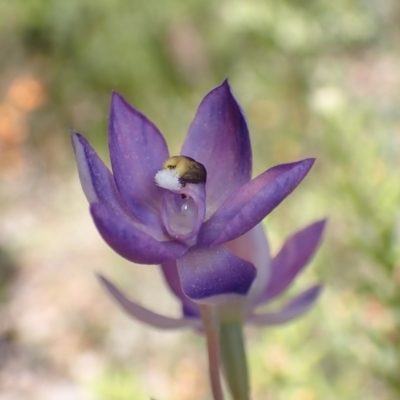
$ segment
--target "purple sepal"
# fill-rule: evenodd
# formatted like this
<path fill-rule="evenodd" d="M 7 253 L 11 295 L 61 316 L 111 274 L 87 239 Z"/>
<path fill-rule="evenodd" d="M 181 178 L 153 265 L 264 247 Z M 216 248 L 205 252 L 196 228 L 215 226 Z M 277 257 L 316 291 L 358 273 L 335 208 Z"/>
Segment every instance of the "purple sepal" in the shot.
<path fill-rule="evenodd" d="M 207 94 L 201 103 L 190 127 L 185 141 L 182 147 L 181 154 L 193 158 L 204 165 L 208 172 L 206 188 L 207 194 L 207 212 L 210 216 L 228 197 L 251 178 L 252 160 L 251 147 L 247 125 L 240 108 L 232 94 L 227 79 L 222 84 Z"/>
<path fill-rule="evenodd" d="M 162 168 L 162 164 L 169 156 L 167 145 L 164 138 L 155 125 L 142 114 L 129 105 L 123 97 L 114 92 L 112 98 L 109 122 L 109 145 L 112 168 L 117 186 L 122 197 L 133 215 L 144 224 L 161 229 L 162 223 L 160 216 L 160 201 L 162 190 L 154 184 L 154 175 Z"/>
<path fill-rule="evenodd" d="M 98 275 L 99 280 L 111 296 L 122 308 L 127 313 L 134 318 L 144 323 L 160 329 L 164 329 L 193 328 L 201 328 L 201 323 L 199 320 L 191 319 L 185 319 L 183 318 L 179 319 L 163 316 L 153 312 L 128 299 L 119 289 L 103 276 Z"/>
<path fill-rule="evenodd" d="M 192 248 L 183 256 L 177 260 L 178 271 L 183 292 L 194 301 L 198 303 L 204 302 L 204 300 L 213 296 L 232 295 L 246 295 L 256 275 L 256 269 L 252 264 L 236 256 L 223 246 L 209 248 Z"/>
<path fill-rule="evenodd" d="M 171 261 L 161 264 L 162 272 L 166 282 L 172 291 L 175 295 L 181 302 L 182 306 L 183 315 L 192 317 L 196 316 L 200 316 L 198 305 L 195 303 L 184 294 L 181 285 L 178 272 L 176 261 Z"/>
<path fill-rule="evenodd" d="M 209 220 L 204 223 L 200 231 L 198 239 L 199 244 L 205 246 L 214 246 L 234 239 L 240 236 L 255 226 L 290 194 L 304 178 L 314 163 L 315 159 L 306 159 L 301 161 L 287 164 L 283 164 L 273 167 L 249 182 L 236 191 L 216 212 Z"/>
<path fill-rule="evenodd" d="M 180 257 L 187 251 L 187 247 L 183 244 L 171 241 L 160 241 L 154 238 L 150 233 L 146 232 L 145 227 L 131 219 L 120 217 L 114 214 L 106 207 L 99 203 L 95 203 L 90 206 L 93 219 L 98 230 L 103 238 L 111 248 L 123 257 L 133 262 L 141 264 L 160 264 Z"/>
<path fill-rule="evenodd" d="M 322 286 L 317 284 L 294 298 L 288 303 L 278 312 L 259 314 L 254 314 L 249 317 L 248 322 L 257 326 L 267 326 L 281 324 L 288 322 L 304 314 L 312 307 L 319 296 Z"/>
<path fill-rule="evenodd" d="M 260 304 L 266 302 L 278 296 L 287 289 L 296 277 L 308 263 L 315 252 L 321 241 L 322 235 L 326 224 L 326 220 L 322 220 L 316 222 L 297 232 L 288 239 L 284 244 L 282 248 L 272 261 L 270 280 L 266 289 L 260 300 Z"/>
<path fill-rule="evenodd" d="M 90 204 L 98 202 L 113 210 L 117 214 L 124 214 L 123 208 L 126 208 L 123 203 L 115 184 L 113 176 L 94 150 L 83 136 L 76 132 L 72 131 L 72 141 L 77 163 L 79 176 L 83 190 Z"/>

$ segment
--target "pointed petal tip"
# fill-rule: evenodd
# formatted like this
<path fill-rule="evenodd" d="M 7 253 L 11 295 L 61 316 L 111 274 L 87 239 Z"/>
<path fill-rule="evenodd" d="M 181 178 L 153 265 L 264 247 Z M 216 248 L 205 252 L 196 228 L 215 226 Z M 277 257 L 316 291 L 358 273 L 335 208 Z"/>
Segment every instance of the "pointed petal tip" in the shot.
<path fill-rule="evenodd" d="M 225 78 L 221 85 L 220 86 L 225 88 L 229 90 L 230 91 L 231 91 L 230 84 L 228 78 Z"/>
<path fill-rule="evenodd" d="M 313 166 L 316 160 L 316 158 L 305 158 L 305 159 L 287 164 L 288 166 L 291 165 L 293 171 L 297 171 L 301 177 L 298 183 L 299 184 L 307 175 Z"/>
<path fill-rule="evenodd" d="M 95 277 L 103 284 L 106 285 L 107 281 L 107 279 L 99 272 L 94 272 Z"/>
<path fill-rule="evenodd" d="M 304 165 L 310 170 L 314 164 L 316 160 L 316 158 L 306 158 L 302 160 L 297 163 Z"/>
<path fill-rule="evenodd" d="M 311 308 L 311 307 L 317 300 L 320 296 L 322 292 L 323 286 L 322 284 L 316 284 L 308 289 L 298 296 L 291 302 L 288 304 L 287 308 L 294 307 L 292 306 L 299 307 L 306 307 Z"/>
<path fill-rule="evenodd" d="M 111 96 L 111 100 L 113 101 L 121 99 L 124 100 L 123 96 L 116 91 L 117 90 L 112 90 Z"/>
<path fill-rule="evenodd" d="M 318 298 L 322 290 L 322 284 L 317 284 L 298 295 L 286 304 L 280 311 L 262 314 L 254 314 L 250 317 L 249 322 L 257 326 L 271 326 L 286 323 L 299 317 L 310 310 Z"/>
<path fill-rule="evenodd" d="M 304 169 L 303 175 L 306 176 L 310 170 L 313 166 L 316 160 L 316 158 L 306 158 L 301 160 L 289 163 L 286 165 L 292 165 L 294 169 Z"/>
<path fill-rule="evenodd" d="M 237 103 L 237 102 L 233 95 L 231 86 L 229 81 L 227 77 L 222 83 L 221 85 L 216 88 L 219 89 L 223 89 L 227 96 L 231 98 Z"/>
<path fill-rule="evenodd" d="M 110 116 L 111 118 L 112 114 L 116 112 L 119 108 L 129 106 L 129 105 L 122 95 L 115 91 L 112 91 L 111 99 L 111 103 L 110 107 L 111 109 Z"/>
<path fill-rule="evenodd" d="M 72 143 L 75 149 L 76 144 L 77 145 L 83 144 L 83 142 L 86 142 L 86 139 L 79 133 L 72 129 L 71 128 L 70 134 Z"/>
<path fill-rule="evenodd" d="M 103 287 L 104 289 L 108 290 L 108 292 L 115 298 L 120 296 L 118 296 L 114 295 L 116 294 L 118 290 L 116 286 L 102 274 L 98 272 L 95 272 L 94 274 L 99 282 Z"/>
<path fill-rule="evenodd" d="M 95 272 L 95 276 L 102 287 L 110 292 L 112 292 L 114 288 L 114 285 L 104 276 L 101 273 Z"/>
<path fill-rule="evenodd" d="M 72 128 L 70 130 L 70 136 L 73 149 L 76 154 L 76 147 L 78 143 L 80 135 Z"/>
<path fill-rule="evenodd" d="M 302 232 L 306 233 L 310 238 L 311 241 L 315 243 L 313 246 L 312 251 L 314 252 L 319 246 L 322 240 L 323 235 L 326 227 L 327 225 L 327 218 L 323 218 L 325 219 L 318 220 L 316 221 L 304 228 L 300 231 L 295 233 L 294 235 L 299 234 Z"/>
<path fill-rule="evenodd" d="M 132 135 L 137 137 L 137 135 L 143 133 L 143 129 L 155 130 L 155 136 L 161 136 L 161 146 L 166 148 L 166 143 L 161 133 L 152 121 L 151 121 L 140 111 L 130 104 L 128 100 L 116 91 L 112 91 L 110 110 L 109 127 L 109 136 L 112 132 L 114 136 L 117 133 L 112 131 L 116 129 L 114 125 L 118 120 L 123 126 L 125 125 L 131 130 L 123 133 L 125 140 Z M 158 138 L 152 138 L 151 142 Z M 162 154 L 167 158 L 168 154 Z M 123 128 L 119 127 L 119 131 Z M 151 143 L 156 147 L 155 144 Z"/>
<path fill-rule="evenodd" d="M 319 235 L 322 235 L 326 228 L 328 222 L 328 218 L 327 217 L 316 221 L 312 224 L 318 231 Z"/>
<path fill-rule="evenodd" d="M 323 288 L 323 284 L 316 284 L 305 291 L 295 298 L 295 300 L 289 303 L 288 307 L 299 304 L 302 305 L 309 305 L 309 307 L 319 298 L 322 292 Z"/>
<path fill-rule="evenodd" d="M 90 146 L 89 143 L 85 137 L 81 134 L 76 131 L 72 128 L 70 131 L 71 139 L 74 150 L 76 153 L 77 147 L 78 146 L 82 147 L 89 146 Z"/>
<path fill-rule="evenodd" d="M 81 136 L 77 131 L 74 130 L 76 129 L 70 128 L 70 135 L 72 140 L 77 139 Z"/>
<path fill-rule="evenodd" d="M 228 78 L 225 78 L 221 84 L 217 86 L 216 87 L 206 94 L 205 98 L 206 98 L 211 95 L 211 96 L 217 94 L 221 96 L 221 94 L 224 99 L 225 95 L 228 98 L 233 98 L 235 102 L 236 103 L 237 103 L 236 98 L 235 100 L 234 98 L 230 84 Z"/>
<path fill-rule="evenodd" d="M 110 117 L 117 112 L 120 112 L 120 110 L 128 109 L 131 112 L 141 115 L 141 113 L 134 108 L 122 95 L 114 90 L 112 91 L 111 100 L 111 104 L 110 109 L 111 107 Z"/>
<path fill-rule="evenodd" d="M 318 297 L 320 296 L 324 287 L 324 285 L 322 284 L 316 284 L 316 285 L 310 288 L 309 291 L 313 296 Z"/>
<path fill-rule="evenodd" d="M 302 229 L 294 233 L 294 235 L 300 234 L 302 232 L 307 233 L 312 235 L 312 237 L 315 237 L 318 242 L 319 243 L 326 227 L 327 226 L 328 218 L 322 218 L 324 219 L 317 220 L 313 222 L 309 225 Z"/>

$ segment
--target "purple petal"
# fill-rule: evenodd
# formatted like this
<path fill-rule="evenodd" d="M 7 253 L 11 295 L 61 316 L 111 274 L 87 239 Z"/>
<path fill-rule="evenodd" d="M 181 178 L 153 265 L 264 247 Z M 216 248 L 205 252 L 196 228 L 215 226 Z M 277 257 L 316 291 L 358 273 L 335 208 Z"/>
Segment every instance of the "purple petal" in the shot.
<path fill-rule="evenodd" d="M 254 314 L 249 317 L 248 322 L 254 325 L 260 326 L 264 326 L 282 324 L 290 321 L 306 313 L 313 305 L 319 296 L 321 289 L 321 285 L 316 285 L 292 299 L 288 304 L 279 311 L 274 313 Z"/>
<path fill-rule="evenodd" d="M 172 261 L 161 264 L 162 271 L 165 279 L 168 285 L 173 292 L 182 303 L 182 309 L 184 316 L 191 317 L 200 317 L 198 305 L 188 298 L 183 292 L 181 285 L 177 267 L 176 261 Z"/>
<path fill-rule="evenodd" d="M 281 250 L 272 261 L 272 266 L 271 277 L 266 290 L 263 295 L 260 301 L 261 303 L 273 299 L 287 289 L 294 279 L 310 260 L 319 244 L 326 224 L 326 219 L 316 222 L 291 236 L 285 243 Z"/>
<path fill-rule="evenodd" d="M 111 248 L 123 257 L 130 261 L 142 264 L 158 264 L 175 259 L 183 255 L 187 250 L 186 245 L 171 241 L 160 241 L 153 237 L 149 231 L 146 231 L 146 227 L 126 218 L 121 218 L 112 213 L 108 208 L 99 203 L 95 203 L 91 205 L 91 213 L 97 228 L 103 238 Z"/>
<path fill-rule="evenodd" d="M 193 158 L 204 165 L 207 170 L 207 214 L 211 215 L 231 194 L 251 178 L 252 162 L 251 149 L 247 125 L 240 108 L 231 92 L 228 82 L 224 81 L 222 85 L 211 91 L 203 100 L 189 129 L 187 137 L 182 147 L 181 154 Z"/>
<path fill-rule="evenodd" d="M 161 189 L 154 184 L 154 175 L 162 168 L 162 164 L 169 156 L 166 142 L 156 126 L 152 123 L 142 114 L 133 108 L 118 94 L 114 92 L 112 98 L 109 126 L 109 143 L 111 163 L 116 183 L 122 197 L 134 216 L 143 223 L 155 227 L 161 227 L 162 225 L 159 209 L 160 205 Z"/>
<path fill-rule="evenodd" d="M 236 256 L 223 246 L 209 248 L 192 248 L 183 256 L 177 260 L 178 271 L 181 283 L 182 289 L 186 296 L 199 303 L 208 301 L 207 299 L 213 296 L 230 295 L 246 295 L 256 275 L 256 269 L 252 264 Z"/>
<path fill-rule="evenodd" d="M 214 246 L 234 239 L 240 236 L 252 228 L 257 224 L 287 197 L 293 191 L 306 175 L 314 163 L 315 159 L 306 159 L 301 161 L 287 164 L 278 165 L 266 171 L 237 190 L 217 211 L 209 220 L 205 222 L 199 234 L 198 243 L 205 246 Z"/>
<path fill-rule="evenodd" d="M 160 329 L 170 329 L 185 328 L 189 327 L 194 328 L 199 328 L 201 325 L 200 321 L 192 319 L 177 319 L 163 316 L 155 313 L 131 301 L 110 282 L 103 276 L 99 275 L 98 277 L 108 292 L 121 307 L 126 312 L 131 316 L 136 319 L 147 324 Z"/>
<path fill-rule="evenodd" d="M 112 175 L 108 169 L 84 137 L 78 133 L 72 132 L 72 141 L 76 157 L 81 185 L 90 204 L 98 202 L 113 210 L 117 214 L 124 214 L 122 201 L 117 189 Z"/>

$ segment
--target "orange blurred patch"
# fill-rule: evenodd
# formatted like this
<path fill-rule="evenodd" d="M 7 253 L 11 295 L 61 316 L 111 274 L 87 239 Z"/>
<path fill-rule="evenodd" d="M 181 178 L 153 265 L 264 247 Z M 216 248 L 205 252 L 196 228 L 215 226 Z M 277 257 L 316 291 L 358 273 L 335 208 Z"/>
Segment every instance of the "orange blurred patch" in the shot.
<path fill-rule="evenodd" d="M 6 101 L 11 104 L 26 112 L 32 111 L 43 105 L 47 97 L 45 89 L 43 84 L 38 80 L 32 77 L 25 76 L 16 78 L 11 84 L 7 93 L 6 97 Z"/>
<path fill-rule="evenodd" d="M 284 347 L 277 345 L 272 348 L 266 353 L 264 362 L 268 367 L 271 371 L 280 374 L 285 374 L 288 369 L 290 362 L 290 355 Z"/>
<path fill-rule="evenodd" d="M 0 104 L 0 145 L 10 146 L 11 145 L 15 145 L 20 143 L 26 138 L 27 134 L 27 127 L 25 115 L 11 105 L 7 104 Z"/>
<path fill-rule="evenodd" d="M 393 329 L 394 323 L 393 317 L 389 309 L 383 304 L 376 299 L 370 296 L 364 303 L 361 311 L 361 315 L 362 321 L 364 325 L 372 328 L 387 331 Z"/>
<path fill-rule="evenodd" d="M 11 180 L 16 178 L 21 175 L 24 171 L 26 167 L 26 163 L 22 154 L 20 150 L 15 149 L 9 150 L 1 152 L 0 163 L 0 178 L 2 179 Z"/>
<path fill-rule="evenodd" d="M 174 398 L 178 398 L 184 400 L 194 400 L 205 395 L 205 388 L 207 388 L 207 382 L 204 378 L 204 370 L 203 372 L 204 365 L 188 357 L 180 359 L 175 369 L 175 375 L 173 389 Z"/>

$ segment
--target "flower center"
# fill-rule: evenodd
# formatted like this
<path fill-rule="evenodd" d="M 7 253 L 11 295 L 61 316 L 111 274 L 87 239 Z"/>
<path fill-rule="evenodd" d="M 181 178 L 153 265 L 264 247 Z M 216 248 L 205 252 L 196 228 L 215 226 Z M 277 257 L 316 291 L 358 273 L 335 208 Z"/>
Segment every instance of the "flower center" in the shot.
<path fill-rule="evenodd" d="M 178 194 L 171 192 L 167 192 L 165 195 L 165 210 L 164 210 L 169 229 L 172 232 L 176 235 L 188 235 L 192 230 L 196 223 L 198 215 L 198 209 L 193 199 L 184 194 Z"/>
<path fill-rule="evenodd" d="M 182 156 L 171 157 L 171 158 L 164 162 L 162 170 L 158 171 L 155 177 L 156 184 L 165 190 L 162 196 L 161 214 L 164 225 L 170 236 L 191 246 L 195 243 L 197 234 L 203 222 L 205 214 L 205 191 L 206 171 L 203 165 L 188 157 Z"/>

